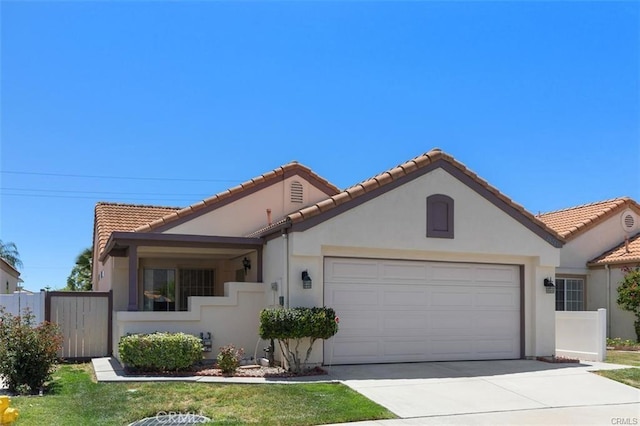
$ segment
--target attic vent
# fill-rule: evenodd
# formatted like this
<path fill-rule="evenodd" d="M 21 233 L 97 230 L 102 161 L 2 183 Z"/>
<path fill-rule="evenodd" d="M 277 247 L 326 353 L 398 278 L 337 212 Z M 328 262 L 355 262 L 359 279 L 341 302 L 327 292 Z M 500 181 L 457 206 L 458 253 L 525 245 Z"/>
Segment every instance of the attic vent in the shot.
<path fill-rule="evenodd" d="M 303 187 L 301 183 L 297 181 L 293 181 L 290 188 L 291 194 L 291 202 L 294 203 L 303 203 Z"/>
<path fill-rule="evenodd" d="M 632 214 L 628 213 L 630 214 L 625 214 L 623 217 L 623 226 L 625 230 L 631 230 L 633 229 L 635 224 L 635 220 Z"/>

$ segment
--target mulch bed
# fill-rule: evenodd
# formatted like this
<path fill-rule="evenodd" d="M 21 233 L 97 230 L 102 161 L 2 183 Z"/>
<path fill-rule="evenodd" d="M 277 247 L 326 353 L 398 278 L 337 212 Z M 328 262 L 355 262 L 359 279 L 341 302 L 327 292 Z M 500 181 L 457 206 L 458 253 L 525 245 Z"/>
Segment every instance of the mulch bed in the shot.
<path fill-rule="evenodd" d="M 549 356 L 551 357 L 537 357 L 536 360 L 549 363 L 580 363 L 580 360 L 571 358 L 561 357 Z"/>
<path fill-rule="evenodd" d="M 220 369 L 213 364 L 194 365 L 191 369 L 184 371 L 158 372 L 146 372 L 128 368 L 124 369 L 125 375 L 130 376 L 155 377 L 180 377 L 203 376 L 236 377 L 249 377 L 286 378 L 306 376 L 324 375 L 329 374 L 324 369 L 317 367 L 305 371 L 300 374 L 296 374 L 288 371 L 281 367 L 266 367 L 255 365 L 240 366 L 232 376 L 224 375 Z"/>

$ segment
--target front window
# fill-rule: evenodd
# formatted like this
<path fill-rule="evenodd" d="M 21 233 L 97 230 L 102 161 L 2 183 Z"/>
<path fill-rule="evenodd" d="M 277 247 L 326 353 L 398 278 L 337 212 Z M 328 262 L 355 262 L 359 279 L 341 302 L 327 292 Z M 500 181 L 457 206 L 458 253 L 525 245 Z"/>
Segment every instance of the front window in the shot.
<path fill-rule="evenodd" d="M 556 278 L 556 311 L 583 311 L 584 309 L 585 292 L 584 279 L 580 278 Z"/>
<path fill-rule="evenodd" d="M 175 297 L 176 283 L 175 270 L 171 269 L 144 269 L 143 286 L 144 288 L 143 293 L 144 295 L 143 310 L 148 311 L 171 311 L 175 310 Z"/>
<path fill-rule="evenodd" d="M 179 273 L 180 275 L 180 310 L 186 311 L 188 308 L 188 297 L 193 296 L 214 296 L 214 269 L 180 269 Z"/>

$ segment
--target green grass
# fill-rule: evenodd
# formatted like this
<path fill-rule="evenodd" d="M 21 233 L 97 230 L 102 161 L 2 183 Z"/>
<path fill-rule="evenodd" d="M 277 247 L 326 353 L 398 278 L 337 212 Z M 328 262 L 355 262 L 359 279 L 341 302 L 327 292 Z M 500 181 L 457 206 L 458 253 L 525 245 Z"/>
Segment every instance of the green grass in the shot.
<path fill-rule="evenodd" d="M 54 375 L 54 380 L 50 389 L 43 397 L 33 396 L 13 396 L 11 406 L 19 409 L 19 417 L 16 426 L 31 425 L 122 425 L 163 412 L 172 412 L 201 414 L 220 424 L 308 425 L 394 418 L 394 414 L 341 384 L 323 383 L 293 384 L 258 384 L 254 385 L 168 382 L 130 383 L 94 383 L 90 364 L 62 365 Z"/>
<path fill-rule="evenodd" d="M 628 368 L 627 369 L 611 370 L 606 370 L 598 371 L 597 374 L 622 383 L 638 388 L 640 388 L 640 368 Z"/>
<path fill-rule="evenodd" d="M 627 368 L 629 369 L 609 370 L 604 370 L 596 372 L 597 374 L 640 389 L 640 368 Z M 605 362 L 640 367 L 640 351 L 628 352 L 613 350 L 608 350 Z"/>
<path fill-rule="evenodd" d="M 627 365 L 636 366 L 640 366 L 640 351 L 630 352 L 625 352 L 613 350 L 608 350 L 607 353 L 606 362 L 611 363 Z"/>

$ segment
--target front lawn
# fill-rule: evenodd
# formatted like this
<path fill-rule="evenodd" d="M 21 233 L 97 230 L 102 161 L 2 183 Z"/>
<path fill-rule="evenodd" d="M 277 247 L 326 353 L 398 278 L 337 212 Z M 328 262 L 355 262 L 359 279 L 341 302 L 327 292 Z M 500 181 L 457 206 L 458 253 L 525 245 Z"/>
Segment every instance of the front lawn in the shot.
<path fill-rule="evenodd" d="M 604 370 L 596 372 L 597 374 L 640 389 L 640 368 L 627 368 L 629 369 L 611 370 Z M 635 351 L 629 352 L 614 350 L 608 350 L 607 353 L 606 362 L 611 363 L 640 367 L 640 351 Z"/>
<path fill-rule="evenodd" d="M 18 409 L 20 416 L 15 425 L 79 425 L 83 424 L 100 425 L 121 425 L 164 412 L 189 413 L 200 414 L 211 418 L 215 423 L 241 424 L 309 425 L 395 418 L 394 414 L 341 384 L 321 383 L 295 384 L 258 384 L 254 385 L 169 382 L 141 383 L 94 383 L 90 364 L 62 365 L 55 374 L 52 389 L 43 397 L 33 396 L 27 397 L 13 396 L 11 406 Z"/>
<path fill-rule="evenodd" d="M 640 389 L 640 368 L 626 368 L 628 369 L 610 370 L 602 370 L 595 373 L 608 378 Z"/>
<path fill-rule="evenodd" d="M 640 366 L 640 351 L 627 352 L 621 351 L 612 350 L 608 350 L 607 353 L 606 362 L 611 363 L 627 365 L 636 366 Z"/>

